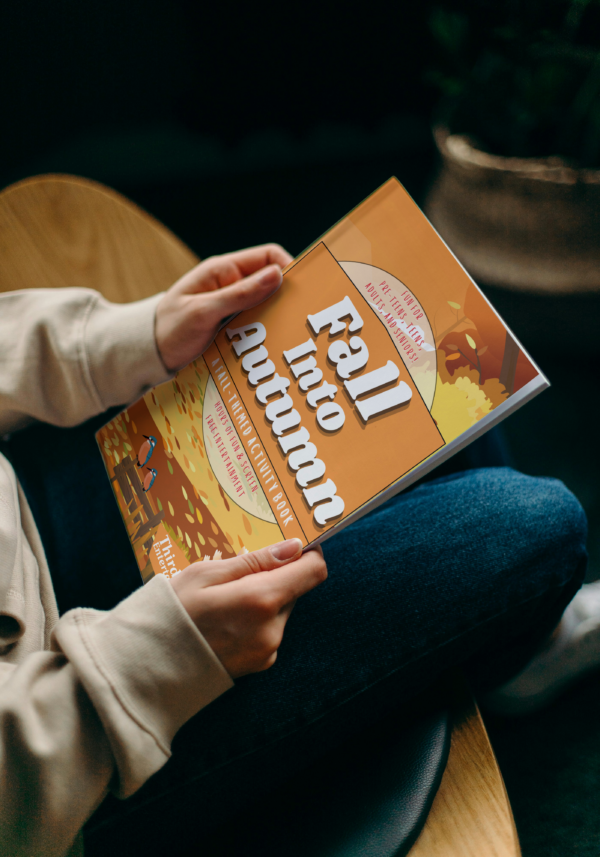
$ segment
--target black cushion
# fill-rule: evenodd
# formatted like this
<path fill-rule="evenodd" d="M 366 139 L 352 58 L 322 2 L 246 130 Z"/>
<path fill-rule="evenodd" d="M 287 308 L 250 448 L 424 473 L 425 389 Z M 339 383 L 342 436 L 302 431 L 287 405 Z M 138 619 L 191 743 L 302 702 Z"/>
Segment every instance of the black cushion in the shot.
<path fill-rule="evenodd" d="M 198 843 L 198 852 L 204 857 L 360 857 L 396 857 L 407 854 L 420 833 L 438 788 L 448 757 L 451 730 L 449 710 L 445 707 L 418 707 L 412 716 L 396 714 L 355 736 L 295 777 L 288 785 L 262 798 L 245 812 Z"/>

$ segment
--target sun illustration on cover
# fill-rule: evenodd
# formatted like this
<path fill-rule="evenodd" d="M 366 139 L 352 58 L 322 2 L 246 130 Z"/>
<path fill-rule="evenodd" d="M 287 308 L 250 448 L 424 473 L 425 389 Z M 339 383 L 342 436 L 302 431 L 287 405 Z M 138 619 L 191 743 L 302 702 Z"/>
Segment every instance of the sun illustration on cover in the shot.
<path fill-rule="evenodd" d="M 142 576 L 145 581 L 158 573 L 171 574 L 192 562 L 212 556 L 217 549 L 225 557 L 234 555 L 243 549 L 253 550 L 281 539 L 281 533 L 262 490 L 244 470 L 245 455 L 226 465 L 217 440 L 218 434 L 208 427 L 218 425 L 222 435 L 228 430 L 227 420 L 219 406 L 219 397 L 204 361 L 200 358 L 178 373 L 173 381 L 156 388 L 101 429 L 98 436 L 99 444 Z"/>

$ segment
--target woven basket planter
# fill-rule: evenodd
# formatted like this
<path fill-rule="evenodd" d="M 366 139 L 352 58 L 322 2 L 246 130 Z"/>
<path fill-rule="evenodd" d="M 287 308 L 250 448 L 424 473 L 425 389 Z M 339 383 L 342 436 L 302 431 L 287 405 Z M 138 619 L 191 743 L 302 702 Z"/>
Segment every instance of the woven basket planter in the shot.
<path fill-rule="evenodd" d="M 475 280 L 486 284 L 533 292 L 568 293 L 600 290 L 600 170 L 573 169 L 557 158 L 539 159 L 506 158 L 489 154 L 474 147 L 466 137 L 452 134 L 438 127 L 433 133 L 444 164 L 426 202 L 426 211 L 433 224 Z"/>

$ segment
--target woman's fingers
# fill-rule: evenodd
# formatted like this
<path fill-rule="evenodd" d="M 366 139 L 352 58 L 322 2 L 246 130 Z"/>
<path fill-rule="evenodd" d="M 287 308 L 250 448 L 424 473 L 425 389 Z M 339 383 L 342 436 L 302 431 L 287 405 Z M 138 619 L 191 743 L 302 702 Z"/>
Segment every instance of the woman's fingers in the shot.
<path fill-rule="evenodd" d="M 179 280 L 177 285 L 184 291 L 190 293 L 204 293 L 223 289 L 261 272 L 266 268 L 275 267 L 280 274 L 282 268 L 287 267 L 293 260 L 290 254 L 278 245 L 270 244 L 208 258 L 187 273 Z"/>
<path fill-rule="evenodd" d="M 326 580 L 327 576 L 327 567 L 321 552 L 316 550 L 310 550 L 303 554 L 300 560 L 282 568 L 275 573 L 269 576 L 268 583 L 276 592 L 282 606 L 293 602 Z"/>
<path fill-rule="evenodd" d="M 183 575 L 191 569 L 199 576 L 199 584 L 204 587 L 218 585 L 238 580 L 249 575 L 271 571 L 293 561 L 301 556 L 302 544 L 298 538 L 284 541 L 263 549 L 224 560 L 196 563 L 184 570 Z"/>
<path fill-rule="evenodd" d="M 211 311 L 218 322 L 229 316 L 254 307 L 271 296 L 280 287 L 282 280 L 281 269 L 275 265 L 270 265 L 250 276 L 236 282 L 229 286 L 210 293 Z"/>
<path fill-rule="evenodd" d="M 256 598 L 258 602 L 267 601 L 277 613 L 327 578 L 326 564 L 321 551 L 317 549 L 302 554 L 302 545 L 299 539 L 291 539 L 257 551 L 225 560 L 196 563 L 183 570 L 177 577 L 176 587 L 192 585 L 203 589 L 226 584 L 239 584 L 248 595 Z"/>
<path fill-rule="evenodd" d="M 268 244 L 233 252 L 218 258 L 230 261 L 236 266 L 239 271 L 240 277 L 246 277 L 269 265 L 273 264 L 277 265 L 280 269 L 284 268 L 292 262 L 293 258 L 284 248 L 277 244 Z"/>

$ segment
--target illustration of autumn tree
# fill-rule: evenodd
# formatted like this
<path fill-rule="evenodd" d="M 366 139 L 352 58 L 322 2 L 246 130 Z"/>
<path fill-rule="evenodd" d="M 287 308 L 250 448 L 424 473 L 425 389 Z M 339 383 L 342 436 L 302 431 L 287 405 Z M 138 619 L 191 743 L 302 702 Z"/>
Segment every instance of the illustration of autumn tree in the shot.
<path fill-rule="evenodd" d="M 507 329 L 502 366 L 500 374 L 500 381 L 504 386 L 509 396 L 514 392 L 514 388 L 517 364 L 520 348 Z"/>
<path fill-rule="evenodd" d="M 467 345 L 464 349 L 455 344 L 446 344 L 445 347 L 453 353 L 446 355 L 446 362 L 460 359 L 461 355 L 467 362 L 471 366 L 478 372 L 478 382 L 480 386 L 483 383 L 481 362 L 480 358 L 485 354 L 488 349 L 487 345 L 479 348 L 472 337 L 468 333 L 464 333 Z M 460 315 L 462 308 L 459 303 L 452 301 L 447 301 L 448 306 L 453 310 L 456 316 L 456 320 L 439 335 L 436 333 L 436 346 L 439 348 L 442 342 L 447 335 L 453 331 L 459 332 L 457 329 L 463 324 L 474 330 L 478 330 L 477 325 L 464 314 Z"/>
<path fill-rule="evenodd" d="M 459 313 L 462 309 L 461 305 L 453 301 L 447 301 L 447 303 L 455 312 L 456 316 L 456 320 L 440 334 L 437 333 L 436 323 L 437 311 L 434 317 L 434 323 L 433 323 L 436 346 L 438 348 L 445 337 L 451 332 L 459 327 L 463 323 L 470 327 L 477 329 L 476 325 L 465 315 L 459 316 Z"/>
<path fill-rule="evenodd" d="M 482 377 L 482 371 L 480 358 L 488 350 L 488 345 L 478 349 L 476 343 L 469 334 L 465 334 L 465 338 L 471 352 L 464 351 L 458 346 L 454 344 L 449 344 L 445 347 L 454 352 L 446 357 L 447 362 L 458 359 L 462 356 L 471 366 L 477 370 L 478 374 L 478 382 L 480 386 L 483 382 Z M 473 354 L 475 359 L 472 359 Z"/>

